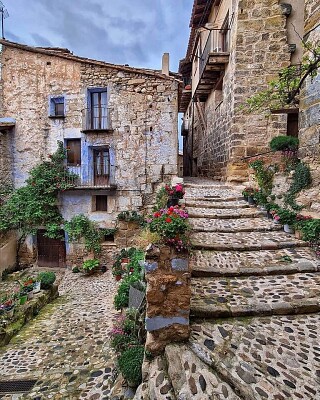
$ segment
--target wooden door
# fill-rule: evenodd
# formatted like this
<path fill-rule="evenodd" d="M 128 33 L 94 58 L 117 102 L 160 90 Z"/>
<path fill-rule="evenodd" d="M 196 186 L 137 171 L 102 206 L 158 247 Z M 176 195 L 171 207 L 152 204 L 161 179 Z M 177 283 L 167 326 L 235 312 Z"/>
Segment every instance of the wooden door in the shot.
<path fill-rule="evenodd" d="M 38 256 L 38 266 L 43 267 L 64 267 L 65 265 L 66 258 L 65 241 L 58 239 L 52 239 L 44 236 L 45 230 L 39 230 L 37 234 Z M 61 231 L 61 233 L 64 237 L 64 231 Z"/>

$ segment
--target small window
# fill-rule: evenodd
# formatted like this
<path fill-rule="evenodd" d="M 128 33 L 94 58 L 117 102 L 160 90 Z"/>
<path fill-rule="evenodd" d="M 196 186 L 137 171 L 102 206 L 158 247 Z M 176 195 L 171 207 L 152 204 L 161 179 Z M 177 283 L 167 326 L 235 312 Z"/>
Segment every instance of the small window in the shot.
<path fill-rule="evenodd" d="M 114 242 L 114 234 L 105 234 L 104 237 L 104 241 L 107 242 Z"/>
<path fill-rule="evenodd" d="M 296 113 L 289 113 L 287 116 L 287 135 L 289 136 L 298 137 L 299 131 L 299 116 L 298 112 Z"/>
<path fill-rule="evenodd" d="M 65 115 L 65 100 L 64 96 L 59 96 L 55 97 L 51 97 L 50 100 L 50 111 L 49 115 L 52 117 L 64 117 Z"/>
<path fill-rule="evenodd" d="M 67 165 L 70 166 L 80 166 L 81 164 L 81 139 L 68 139 L 66 140 L 67 160 Z"/>
<path fill-rule="evenodd" d="M 96 196 L 95 197 L 95 211 L 107 211 L 107 204 L 108 196 L 104 195 L 98 195 Z"/>

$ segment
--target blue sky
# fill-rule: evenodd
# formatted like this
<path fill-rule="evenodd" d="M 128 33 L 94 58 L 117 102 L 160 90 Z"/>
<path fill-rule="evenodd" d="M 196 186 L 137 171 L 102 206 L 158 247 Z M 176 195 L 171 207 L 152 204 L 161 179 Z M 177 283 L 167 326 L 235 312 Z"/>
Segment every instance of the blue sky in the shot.
<path fill-rule="evenodd" d="M 5 38 L 17 42 L 35 46 L 54 46 L 67 48 L 77 55 L 119 64 L 129 64 L 130 66 L 161 69 L 161 57 L 164 52 L 170 52 L 170 70 L 177 71 L 179 59 L 183 58 L 186 51 L 189 33 L 189 24 L 193 0 L 27 0 L 2 0 L 10 15 L 5 21 Z"/>

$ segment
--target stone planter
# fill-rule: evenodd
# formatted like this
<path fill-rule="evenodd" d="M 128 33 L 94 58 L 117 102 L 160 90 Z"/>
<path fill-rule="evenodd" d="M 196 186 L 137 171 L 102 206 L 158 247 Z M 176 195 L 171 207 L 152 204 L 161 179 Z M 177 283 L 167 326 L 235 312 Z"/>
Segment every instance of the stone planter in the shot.
<path fill-rule="evenodd" d="M 284 224 L 283 228 L 285 233 L 294 234 L 295 230 L 294 232 L 294 227 L 288 224 Z"/>

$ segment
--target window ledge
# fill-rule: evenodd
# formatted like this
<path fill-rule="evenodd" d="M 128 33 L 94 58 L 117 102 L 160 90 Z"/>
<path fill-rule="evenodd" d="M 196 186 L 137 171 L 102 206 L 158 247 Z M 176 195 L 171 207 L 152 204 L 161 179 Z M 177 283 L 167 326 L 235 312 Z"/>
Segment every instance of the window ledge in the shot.
<path fill-rule="evenodd" d="M 88 134 L 89 133 L 113 133 L 114 129 L 110 128 L 106 129 L 83 129 L 81 132 Z"/>
<path fill-rule="evenodd" d="M 64 119 L 67 117 L 64 115 L 56 115 L 58 116 L 53 115 L 49 115 L 48 118 L 53 119 Z"/>

